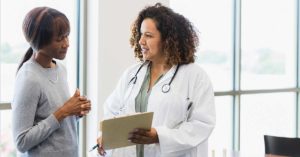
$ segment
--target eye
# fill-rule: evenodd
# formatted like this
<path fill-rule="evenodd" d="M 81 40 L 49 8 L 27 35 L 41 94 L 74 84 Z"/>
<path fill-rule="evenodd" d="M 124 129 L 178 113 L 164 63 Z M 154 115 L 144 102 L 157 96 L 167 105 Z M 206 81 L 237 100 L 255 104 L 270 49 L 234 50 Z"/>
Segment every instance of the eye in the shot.
<path fill-rule="evenodd" d="M 63 35 L 65 36 L 59 36 L 57 39 L 58 43 L 59 42 L 65 39 L 66 38 L 68 38 L 68 35 Z"/>
<path fill-rule="evenodd" d="M 143 34 L 142 33 L 142 37 L 147 38 L 152 38 L 153 36 L 151 34 L 147 33 Z"/>
<path fill-rule="evenodd" d="M 59 41 L 63 40 L 63 36 L 59 36 L 59 38 L 58 36 L 56 40 Z"/>

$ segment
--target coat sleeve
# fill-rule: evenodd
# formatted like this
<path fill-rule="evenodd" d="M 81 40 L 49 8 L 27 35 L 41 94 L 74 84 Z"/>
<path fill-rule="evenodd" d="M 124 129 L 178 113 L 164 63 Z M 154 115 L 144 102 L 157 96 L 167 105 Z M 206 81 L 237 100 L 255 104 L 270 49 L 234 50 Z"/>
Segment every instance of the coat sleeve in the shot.
<path fill-rule="evenodd" d="M 194 79 L 192 86 L 192 96 L 193 104 L 189 118 L 184 122 L 177 128 L 167 128 L 166 126 L 162 126 L 156 127 L 157 132 L 159 137 L 159 143 L 160 149 L 162 154 L 176 154 L 182 151 L 186 151 L 193 148 L 197 147 L 201 143 L 206 141 L 210 135 L 215 125 L 215 120 L 214 93 L 210 81 L 208 77 L 205 73 L 200 74 Z"/>
<path fill-rule="evenodd" d="M 104 105 L 104 117 L 105 119 L 110 118 L 116 116 L 120 113 L 120 109 L 124 106 L 123 100 L 125 92 L 128 87 L 128 84 L 129 70 L 126 70 L 121 77 L 118 82 L 115 89 L 113 91 L 109 96 L 105 102 Z"/>
<path fill-rule="evenodd" d="M 45 119 L 34 125 L 35 116 L 37 109 L 41 96 L 41 91 L 40 86 L 37 81 L 33 79 L 35 77 L 31 74 L 25 72 L 21 72 L 16 80 L 15 88 L 15 92 L 12 104 L 13 122 L 13 132 L 14 140 L 16 144 L 17 148 L 20 152 L 25 152 L 37 145 L 43 141 L 51 135 L 54 131 L 60 127 L 59 123 L 53 114 L 50 115 Z"/>

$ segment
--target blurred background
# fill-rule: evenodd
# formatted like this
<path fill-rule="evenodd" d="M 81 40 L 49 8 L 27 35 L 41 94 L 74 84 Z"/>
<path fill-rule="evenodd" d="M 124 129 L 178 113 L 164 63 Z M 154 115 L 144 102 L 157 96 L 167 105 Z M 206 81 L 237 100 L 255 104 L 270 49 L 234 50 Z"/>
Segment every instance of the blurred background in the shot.
<path fill-rule="evenodd" d="M 0 157 L 15 157 L 17 153 L 13 143 L 11 131 L 11 103 L 17 66 L 29 46 L 22 33 L 22 22 L 27 12 L 36 6 L 46 6 L 54 8 L 66 14 L 71 24 L 70 45 L 66 59 L 62 61 L 67 68 L 70 90 L 71 94 L 77 87 L 92 100 L 92 110 L 88 116 L 81 120 L 78 125 L 78 130 L 80 145 L 80 153 L 82 157 L 95 156 L 87 152 L 96 142 L 99 130 L 99 123 L 103 116 L 102 105 L 115 86 L 123 71 L 129 66 L 137 62 L 129 45 L 130 28 L 139 11 L 146 6 L 160 2 L 188 18 L 198 30 L 200 42 L 197 54 L 197 61 L 209 75 L 212 81 L 215 92 L 217 119 L 217 125 L 209 139 L 209 152 L 221 157 L 224 150 L 228 152 L 240 152 L 244 157 L 263 156 L 264 152 L 263 135 L 267 134 L 271 135 L 293 137 L 299 137 L 299 114 L 299 66 L 299 28 L 300 7 L 299 0 L 190 0 L 186 1 L 174 0 L 130 0 L 125 1 L 111 0 L 107 1 L 89 0 L 0 0 Z"/>

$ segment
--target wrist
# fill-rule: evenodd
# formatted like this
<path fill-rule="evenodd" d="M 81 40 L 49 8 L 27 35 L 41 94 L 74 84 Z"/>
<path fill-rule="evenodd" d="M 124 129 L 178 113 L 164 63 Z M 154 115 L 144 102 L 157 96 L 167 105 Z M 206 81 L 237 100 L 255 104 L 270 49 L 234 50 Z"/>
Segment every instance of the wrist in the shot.
<path fill-rule="evenodd" d="M 62 120 L 68 116 L 68 113 L 64 110 L 63 106 L 61 107 L 56 111 L 55 110 L 54 115 L 58 121 L 61 121 Z"/>

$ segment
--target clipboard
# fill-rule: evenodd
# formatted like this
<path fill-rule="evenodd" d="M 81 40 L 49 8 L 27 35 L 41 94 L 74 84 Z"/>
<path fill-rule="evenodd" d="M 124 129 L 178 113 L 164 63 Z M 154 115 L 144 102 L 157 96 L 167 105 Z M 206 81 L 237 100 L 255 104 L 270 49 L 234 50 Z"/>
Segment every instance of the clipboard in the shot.
<path fill-rule="evenodd" d="M 128 115 L 112 118 L 104 120 L 100 123 L 100 129 L 102 132 L 103 147 L 106 150 L 123 147 L 134 145 L 135 145 L 135 143 L 131 143 L 128 139 L 129 132 L 131 132 L 136 128 L 151 129 L 153 116 L 153 112 L 144 112 L 140 113 L 136 113 Z"/>

